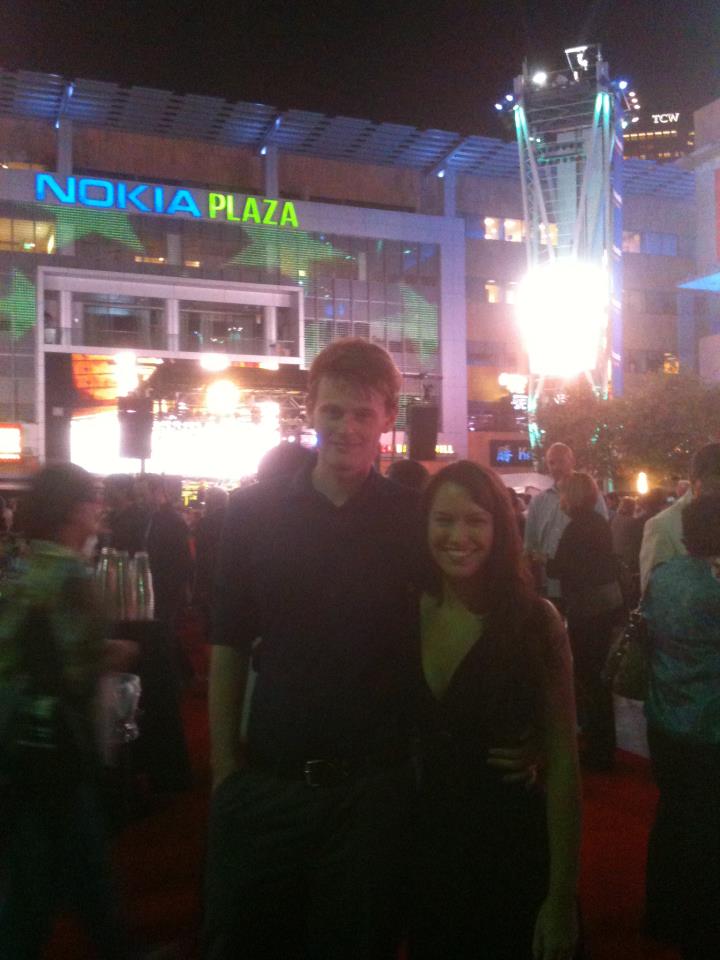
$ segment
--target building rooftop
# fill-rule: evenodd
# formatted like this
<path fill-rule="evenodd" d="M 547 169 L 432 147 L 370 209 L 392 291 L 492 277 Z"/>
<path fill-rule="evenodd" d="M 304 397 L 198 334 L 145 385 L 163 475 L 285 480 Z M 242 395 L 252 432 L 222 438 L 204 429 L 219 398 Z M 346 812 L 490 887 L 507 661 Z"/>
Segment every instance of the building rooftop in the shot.
<path fill-rule="evenodd" d="M 56 74 L 0 70 L 0 115 L 39 119 L 56 124 L 66 118 L 78 124 L 141 133 L 199 140 L 257 150 L 273 145 L 289 153 L 362 163 L 408 167 L 428 173 L 445 169 L 480 177 L 516 179 L 520 176 L 517 143 L 478 135 L 468 136 L 437 129 L 421 130 L 416 127 L 298 110 L 280 111 L 269 105 L 189 94 L 184 95 L 145 87 L 124 87 L 116 83 L 83 79 L 69 80 Z M 692 199 L 695 187 L 693 173 L 671 165 L 629 158 L 624 165 L 624 188 L 627 195 L 649 194 L 674 199 Z"/>

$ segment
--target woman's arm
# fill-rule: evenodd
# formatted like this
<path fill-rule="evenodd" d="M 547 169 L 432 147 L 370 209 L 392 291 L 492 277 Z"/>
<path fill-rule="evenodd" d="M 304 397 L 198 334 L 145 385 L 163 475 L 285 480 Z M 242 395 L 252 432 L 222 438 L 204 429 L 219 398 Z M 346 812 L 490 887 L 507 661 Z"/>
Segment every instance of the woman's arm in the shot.
<path fill-rule="evenodd" d="M 559 616 L 554 609 L 548 609 L 547 614 L 550 619 L 550 663 L 546 666 L 543 688 L 543 735 L 547 800 L 547 824 L 550 853 L 550 871 L 548 893 L 537 918 L 533 948 L 535 957 L 544 960 L 569 960 L 573 953 L 577 936 L 577 909 L 576 900 L 581 832 L 581 796 L 576 731 L 576 718 L 573 687 L 573 667 L 567 636 Z"/>

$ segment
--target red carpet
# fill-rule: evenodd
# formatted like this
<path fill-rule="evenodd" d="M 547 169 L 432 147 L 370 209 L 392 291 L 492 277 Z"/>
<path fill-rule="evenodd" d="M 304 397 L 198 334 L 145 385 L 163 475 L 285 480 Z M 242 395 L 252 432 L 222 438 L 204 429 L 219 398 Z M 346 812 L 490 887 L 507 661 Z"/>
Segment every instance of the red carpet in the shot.
<path fill-rule="evenodd" d="M 184 708 L 187 732 L 196 775 L 196 788 L 184 794 L 157 800 L 157 810 L 125 829 L 116 844 L 115 862 L 131 930 L 146 945 L 168 945 L 167 957 L 176 960 L 196 960 L 200 905 L 200 886 L 203 864 L 208 772 L 207 768 L 208 742 L 205 697 L 188 695 Z M 617 769 L 611 774 L 589 774 L 585 780 L 583 867 L 580 887 L 589 960 L 677 960 L 679 954 L 640 935 L 646 842 L 657 796 L 645 760 L 620 752 Z M 90 960 L 94 955 L 72 922 L 61 921 L 45 960 Z"/>

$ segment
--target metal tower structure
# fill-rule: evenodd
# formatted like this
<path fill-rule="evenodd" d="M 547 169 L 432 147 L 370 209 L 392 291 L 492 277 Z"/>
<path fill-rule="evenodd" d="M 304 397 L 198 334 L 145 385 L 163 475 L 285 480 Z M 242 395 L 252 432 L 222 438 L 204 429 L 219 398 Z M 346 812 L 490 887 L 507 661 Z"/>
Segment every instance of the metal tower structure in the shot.
<path fill-rule="evenodd" d="M 512 112 L 519 151 L 529 273 L 544 264 L 565 260 L 602 269 L 607 280 L 607 315 L 593 367 L 583 371 L 599 394 L 622 393 L 622 140 L 624 83 L 613 83 L 598 45 L 566 49 L 568 68 L 551 73 L 539 72 L 531 75 L 526 64 L 522 74 L 514 80 L 514 95 L 505 98 Z M 542 370 L 531 371 L 529 397 L 531 441 L 534 447 L 540 441 L 533 415 L 544 388 L 552 385 Z M 583 323 L 581 302 L 576 322 Z"/>

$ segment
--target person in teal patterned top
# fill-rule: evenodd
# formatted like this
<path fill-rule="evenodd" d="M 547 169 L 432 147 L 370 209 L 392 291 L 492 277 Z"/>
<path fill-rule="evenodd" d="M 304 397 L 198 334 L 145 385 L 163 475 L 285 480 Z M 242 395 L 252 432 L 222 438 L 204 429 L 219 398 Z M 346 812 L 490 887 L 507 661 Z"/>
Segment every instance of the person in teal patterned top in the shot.
<path fill-rule="evenodd" d="M 646 707 L 650 753 L 660 797 L 648 848 L 646 918 L 649 933 L 680 944 L 684 960 L 701 960 L 720 957 L 720 581 L 720 494 L 712 493 L 695 498 L 682 512 L 683 539 L 689 555 L 672 558 L 654 569 L 642 606 L 651 639 L 650 683 Z"/>
<path fill-rule="evenodd" d="M 118 669 L 132 651 L 120 641 L 105 642 L 102 617 L 94 601 L 91 576 L 83 561 L 83 547 L 96 531 L 101 505 L 93 476 L 72 464 L 48 466 L 37 474 L 26 499 L 23 529 L 31 545 L 17 577 L 3 580 L 0 601 L 0 705 L 11 722 L 0 725 L 0 772 L 4 775 L 3 818 L 8 844 L 3 852 L 7 870 L 0 889 L 0 952 L 5 960 L 36 960 L 51 933 L 53 916 L 61 905 L 71 906 L 82 916 L 103 960 L 125 960 L 129 956 L 111 888 L 99 799 L 94 710 L 97 682 L 104 669 Z M 21 736 L 14 735 L 13 717 L 22 716 Z"/>

